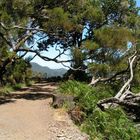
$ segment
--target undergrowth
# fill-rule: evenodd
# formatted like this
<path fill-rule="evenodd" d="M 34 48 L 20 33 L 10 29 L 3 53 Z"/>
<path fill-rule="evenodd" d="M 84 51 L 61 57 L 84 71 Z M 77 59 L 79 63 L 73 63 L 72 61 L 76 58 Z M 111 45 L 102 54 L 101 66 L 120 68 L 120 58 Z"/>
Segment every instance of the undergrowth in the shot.
<path fill-rule="evenodd" d="M 18 90 L 22 88 L 22 87 L 26 85 L 24 84 L 18 83 L 20 84 L 16 84 L 11 87 L 15 90 Z"/>
<path fill-rule="evenodd" d="M 8 84 L 3 86 L 0 86 L 0 96 L 4 96 L 4 95 L 8 94 L 13 91 L 19 90 L 23 87 L 28 86 L 28 87 L 32 85 L 34 82 L 35 81 L 30 81 L 32 82 L 24 83 L 19 83 L 12 85 Z"/>
<path fill-rule="evenodd" d="M 79 106 L 83 110 L 85 115 L 84 120 L 80 125 L 80 128 L 89 135 L 90 135 L 90 140 L 95 140 L 93 139 L 100 140 L 139 140 L 140 138 L 140 134 L 139 134 L 134 126 L 133 122 L 127 118 L 126 114 L 124 112 L 121 108 L 111 109 L 109 109 L 104 112 L 100 110 L 97 106 L 97 102 L 102 99 L 113 96 L 115 94 L 113 90 L 110 86 L 105 85 L 101 85 L 94 87 L 90 87 L 86 84 L 75 81 L 68 81 L 66 82 L 61 84 L 59 88 L 59 92 L 63 93 L 61 94 L 73 95 L 77 98 L 76 102 L 76 106 Z"/>
<path fill-rule="evenodd" d="M 5 94 L 9 94 L 12 90 L 13 92 L 13 88 L 11 86 L 7 85 L 7 86 L 0 87 L 0 96 L 4 96 Z"/>

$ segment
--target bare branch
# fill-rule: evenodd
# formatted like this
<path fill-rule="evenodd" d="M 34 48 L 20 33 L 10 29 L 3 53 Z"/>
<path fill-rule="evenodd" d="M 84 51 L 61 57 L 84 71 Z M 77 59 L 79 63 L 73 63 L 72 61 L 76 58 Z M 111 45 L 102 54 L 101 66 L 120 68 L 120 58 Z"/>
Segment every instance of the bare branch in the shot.
<path fill-rule="evenodd" d="M 65 67 L 74 71 L 86 71 L 86 69 L 82 69 L 81 67 L 75 68 L 74 68 L 70 66 L 65 65 L 63 62 L 61 64 Z M 72 59 L 72 61 L 73 61 L 73 60 Z"/>
<path fill-rule="evenodd" d="M 8 30 L 4 23 L 2 22 L 0 22 L 1 27 L 5 30 Z"/>
<path fill-rule="evenodd" d="M 102 80 L 101 77 L 100 77 L 96 79 L 95 78 L 94 76 L 93 76 L 90 84 L 88 85 L 92 86 L 96 84 L 97 83 Z"/>
<path fill-rule="evenodd" d="M 135 108 L 139 108 L 139 103 L 137 103 L 137 101 L 140 102 L 140 96 L 139 94 L 135 95 L 131 92 L 129 91 L 130 87 L 130 84 L 133 79 L 134 73 L 133 75 L 133 70 L 134 66 L 133 66 L 135 59 L 136 61 L 137 56 L 137 52 L 136 51 L 133 55 L 128 58 L 129 62 L 130 73 L 130 77 L 127 81 L 122 87 L 118 93 L 117 93 L 115 97 L 107 99 L 102 100 L 98 102 L 98 106 L 102 109 L 104 109 L 106 107 L 108 108 L 115 104 L 116 104 L 127 107 Z"/>
<path fill-rule="evenodd" d="M 53 61 L 57 63 L 65 63 L 73 61 L 74 60 L 69 59 L 71 60 L 59 60 L 55 58 L 50 58 L 46 56 L 40 54 L 39 50 L 34 50 L 27 48 L 20 48 L 15 50 L 17 51 L 15 52 L 21 52 L 19 51 L 25 52 L 29 52 L 37 54 L 35 55 L 41 58 L 45 61 Z"/>
<path fill-rule="evenodd" d="M 100 78 L 95 79 L 95 77 L 93 77 L 91 83 L 88 85 L 93 86 L 99 82 L 105 82 L 110 81 L 120 75 L 123 74 L 129 70 L 128 68 L 130 67 L 127 68 L 126 69 L 116 73 L 112 76 L 107 78 L 103 78 L 99 77 Z"/>
<path fill-rule="evenodd" d="M 106 99 L 102 100 L 99 102 L 98 102 L 97 106 L 98 104 L 98 108 L 99 106 L 103 111 L 104 109 L 105 104 L 107 107 L 107 103 L 108 105 L 112 104 L 116 104 L 129 108 L 134 108 L 132 109 L 136 108 L 139 108 L 139 104 L 137 103 L 136 102 L 136 101 L 140 101 L 140 96 L 136 96 L 133 100 L 133 97 L 131 101 L 129 98 L 129 101 L 127 100 L 120 101 L 119 99 L 113 97 L 113 98 Z"/>
<path fill-rule="evenodd" d="M 21 44 L 22 46 L 24 42 L 25 44 L 25 40 L 26 41 L 34 34 L 31 32 L 19 40 L 15 46 L 14 47 L 14 51 L 15 51 L 21 47 Z"/>
<path fill-rule="evenodd" d="M 136 52 L 128 60 L 129 61 L 129 66 L 125 70 L 122 70 L 123 71 L 118 72 L 112 76 L 107 78 L 101 78 L 100 76 L 99 78 L 95 79 L 95 77 L 93 77 L 91 83 L 89 85 L 93 86 L 99 82 L 106 82 L 106 81 L 109 81 L 111 80 L 119 75 L 124 74 L 125 72 L 128 72 L 128 70 L 130 69 L 130 72 L 131 72 L 131 76 L 133 76 L 133 72 L 132 72 L 132 69 L 130 68 L 131 67 L 130 64 L 132 63 L 132 65 L 133 65 L 133 62 L 136 59 L 136 56 L 133 61 L 131 60 L 136 55 Z M 133 77 L 131 77 L 133 79 Z M 132 61 L 132 62 L 131 61 Z M 133 67 L 133 66 L 132 66 Z M 130 79 L 131 80 L 131 79 Z M 127 83 L 126 84 L 127 84 Z"/>
<path fill-rule="evenodd" d="M 67 50 L 63 49 L 62 53 L 59 48 L 58 50 L 56 45 L 55 50 L 59 52 L 59 54 L 53 59 L 57 59 L 58 58 L 65 53 L 65 51 Z"/>
<path fill-rule="evenodd" d="M 18 25 L 16 25 L 11 28 L 9 29 L 20 29 L 25 30 L 34 31 L 45 32 L 45 30 L 44 29 L 36 28 L 23 27 Z"/>
<path fill-rule="evenodd" d="M 14 25 L 14 26 L 9 28 L 7 27 L 6 26 L 3 22 L 0 22 L 0 24 L 3 28 L 4 29 L 6 30 L 19 29 L 33 31 L 37 31 L 42 32 L 40 31 L 45 32 L 45 30 L 44 29 L 36 28 L 38 27 L 35 28 L 25 27 L 18 25 Z"/>
<path fill-rule="evenodd" d="M 136 55 L 136 51 L 129 59 L 130 73 L 130 78 L 128 80 L 123 86 L 120 90 L 115 97 L 116 98 L 120 98 L 125 89 L 128 87 L 133 79 L 134 74 L 133 73 L 133 64 L 137 56 Z"/>

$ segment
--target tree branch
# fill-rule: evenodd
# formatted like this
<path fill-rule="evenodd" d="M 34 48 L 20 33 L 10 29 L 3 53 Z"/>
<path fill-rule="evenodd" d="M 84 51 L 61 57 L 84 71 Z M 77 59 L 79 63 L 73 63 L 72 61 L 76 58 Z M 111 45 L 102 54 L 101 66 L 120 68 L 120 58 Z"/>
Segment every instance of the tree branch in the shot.
<path fill-rule="evenodd" d="M 3 33 L 0 32 L 0 37 L 2 37 L 2 38 L 6 43 L 7 44 L 11 47 L 12 47 L 12 43 L 6 39 L 6 38 Z"/>
<path fill-rule="evenodd" d="M 31 32 L 24 37 L 20 39 L 14 47 L 14 51 L 15 51 L 20 48 L 23 43 L 25 43 L 25 41 L 26 41 L 34 34 Z"/>
<path fill-rule="evenodd" d="M 125 89 L 128 87 L 133 79 L 134 74 L 133 73 L 133 64 L 137 56 L 136 55 L 136 51 L 129 59 L 130 75 L 130 78 L 128 80 L 123 86 L 120 90 L 115 97 L 116 98 L 120 98 Z"/>
<path fill-rule="evenodd" d="M 40 54 L 38 50 L 32 50 L 28 48 L 20 48 L 15 50 L 17 51 L 15 52 L 21 52 L 19 51 L 25 52 L 29 52 L 34 53 L 39 57 L 46 61 L 53 61 L 57 63 L 64 63 L 74 61 L 70 59 L 71 60 L 61 60 L 55 59 L 58 57 L 52 58 L 50 58 L 46 56 Z"/>
<path fill-rule="evenodd" d="M 133 79 L 134 74 L 133 71 L 133 66 L 135 59 L 136 61 L 137 56 L 137 52 L 136 51 L 133 55 L 128 58 L 129 64 L 130 73 L 130 77 L 127 81 L 122 87 L 118 93 L 117 93 L 115 97 L 106 99 L 99 101 L 97 105 L 102 109 L 111 107 L 113 104 L 117 104 L 125 107 L 131 107 L 132 109 L 137 108 L 139 108 L 140 96 L 139 94 L 135 95 L 131 92 L 129 91 L 130 87 L 130 84 Z"/>
<path fill-rule="evenodd" d="M 15 25 L 9 28 L 7 27 L 6 26 L 3 22 L 0 22 L 0 24 L 3 28 L 4 29 L 6 30 L 19 29 L 33 31 L 37 31 L 42 32 L 40 31 L 45 32 L 45 30 L 44 29 L 36 28 L 24 27 L 19 25 Z"/>

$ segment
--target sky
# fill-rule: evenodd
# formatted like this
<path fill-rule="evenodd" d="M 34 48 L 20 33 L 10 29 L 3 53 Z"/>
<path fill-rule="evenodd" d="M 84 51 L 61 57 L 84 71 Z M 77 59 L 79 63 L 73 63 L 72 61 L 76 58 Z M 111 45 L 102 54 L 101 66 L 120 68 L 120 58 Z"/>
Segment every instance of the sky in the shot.
<path fill-rule="evenodd" d="M 30 62 L 35 62 L 42 66 L 46 66 L 52 69 L 67 68 L 65 67 L 60 63 L 56 63 L 52 61 L 45 61 L 38 57 L 36 57 Z M 44 55 L 45 55 L 50 58 L 53 58 L 58 55 L 58 51 L 57 53 L 54 48 L 50 48 L 52 49 L 49 49 L 49 51 L 44 53 Z M 69 57 L 65 55 L 61 55 L 63 56 L 59 57 L 59 60 L 67 60 Z M 68 63 L 65 65 L 69 66 L 71 64 Z"/>
<path fill-rule="evenodd" d="M 139 6 L 140 8 L 140 0 L 136 0 L 138 8 Z"/>
<path fill-rule="evenodd" d="M 38 57 L 36 57 L 31 61 L 34 62 L 35 62 L 42 66 L 46 66 L 52 69 L 67 68 L 62 65 L 63 64 L 58 64 L 54 62 L 50 61 L 49 62 L 45 61 Z M 49 50 L 50 51 L 44 54 L 48 57 L 52 57 L 56 56 L 58 52 L 56 52 L 53 48 Z M 61 59 L 59 60 L 64 59 L 62 60 L 66 59 L 64 60 L 68 59 L 68 56 L 64 56 L 64 55 L 58 59 Z M 139 6 L 140 8 L 140 0 L 136 0 L 138 8 Z M 65 65 L 69 66 L 71 64 L 68 63 Z M 31 55 L 30 53 L 29 55 Z"/>

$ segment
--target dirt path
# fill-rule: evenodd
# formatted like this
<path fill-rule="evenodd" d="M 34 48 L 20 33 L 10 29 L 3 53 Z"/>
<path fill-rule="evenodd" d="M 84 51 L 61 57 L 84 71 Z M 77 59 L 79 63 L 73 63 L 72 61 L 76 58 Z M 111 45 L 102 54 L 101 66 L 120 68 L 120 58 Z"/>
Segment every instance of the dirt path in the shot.
<path fill-rule="evenodd" d="M 11 102 L 0 105 L 0 140 L 87 140 L 87 136 L 86 135 L 81 133 L 78 129 L 72 122 L 65 111 L 62 109 L 54 109 L 50 106 L 51 100 L 50 98 L 46 99 L 27 100 L 28 99 L 13 99 L 13 102 Z M 42 84 L 44 85 L 34 85 L 40 87 L 44 89 L 48 89 L 48 91 L 53 91 L 56 87 L 52 85 L 53 86 Z"/>

